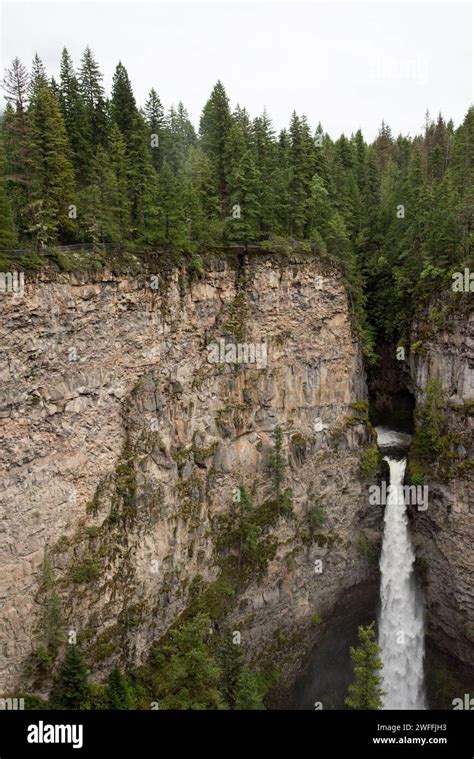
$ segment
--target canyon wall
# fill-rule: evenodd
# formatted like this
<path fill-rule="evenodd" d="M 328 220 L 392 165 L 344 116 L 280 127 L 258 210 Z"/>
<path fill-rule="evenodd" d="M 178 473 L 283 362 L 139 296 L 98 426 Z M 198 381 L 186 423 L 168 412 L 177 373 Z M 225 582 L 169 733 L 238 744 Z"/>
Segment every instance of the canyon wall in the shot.
<path fill-rule="evenodd" d="M 474 455 L 473 435 L 474 367 L 474 316 L 470 300 L 473 294 L 467 293 L 461 296 L 440 296 L 413 325 L 410 361 L 411 389 L 419 407 L 425 402 L 428 383 L 437 377 L 440 381 L 444 398 L 443 417 L 447 427 L 444 438 L 450 451 L 439 471 L 427 480 L 429 487 L 429 507 L 425 512 L 413 510 L 413 525 L 426 602 L 427 634 L 440 649 L 467 664 L 474 665 L 474 495 L 472 466 Z"/>
<path fill-rule="evenodd" d="M 382 512 L 369 506 L 366 486 L 359 476 L 360 453 L 372 443 L 364 409 L 366 386 L 360 343 L 352 330 L 345 288 L 338 272 L 308 257 L 282 261 L 270 254 L 246 259 L 238 266 L 214 259 L 199 278 L 182 268 L 136 275 L 43 273 L 26 276 L 24 294 L 1 294 L 1 460 L 2 472 L 0 536 L 0 693 L 19 687 L 29 655 L 44 643 L 48 586 L 59 596 L 66 631 L 78 635 L 94 678 L 102 681 L 116 661 L 125 667 L 144 663 L 151 645 L 205 588 L 212 587 L 221 572 L 216 556 L 225 518 L 235 509 L 236 487 L 245 485 L 261 512 L 267 552 L 261 569 L 234 598 L 225 621 L 240 632 L 248 659 L 277 658 L 284 678 L 291 680 L 348 589 L 365 583 L 377 595 L 377 568 L 361 547 L 379 542 Z M 275 506 L 268 458 L 275 426 L 282 425 L 289 507 L 283 515 Z M 240 343 L 257 349 L 258 363 L 214 362 L 218 350 Z M 324 512 L 324 523 L 315 531 L 309 520 L 314 507 Z M 446 521 L 464 523 L 465 501 Z"/>

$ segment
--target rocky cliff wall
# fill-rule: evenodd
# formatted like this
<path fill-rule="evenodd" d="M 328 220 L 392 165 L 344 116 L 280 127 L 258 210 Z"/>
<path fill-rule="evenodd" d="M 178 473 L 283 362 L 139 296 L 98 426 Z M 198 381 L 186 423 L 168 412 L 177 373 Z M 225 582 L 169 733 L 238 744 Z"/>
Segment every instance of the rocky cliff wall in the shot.
<path fill-rule="evenodd" d="M 226 262 L 211 262 L 204 276 L 192 278 L 184 269 L 138 276 L 43 274 L 27 276 L 23 295 L 1 295 L 1 464 L 2 470 L 0 534 L 0 693 L 17 687 L 30 653 L 45 643 L 48 604 L 43 562 L 50 567 L 66 631 L 78 635 L 95 678 L 102 679 L 115 661 L 134 667 L 145 660 L 150 647 L 202 589 L 213 583 L 220 573 L 215 550 L 223 519 L 234 507 L 235 487 L 245 484 L 261 512 L 268 548 L 264 569 L 250 578 L 233 603 L 227 620 L 240 631 L 249 658 L 281 657 L 281 670 L 291 678 L 347 589 L 367 581 L 376 591 L 377 569 L 360 546 L 361 529 L 365 531 L 364 547 L 379 539 L 381 513 L 370 508 L 359 470 L 361 451 L 370 444 L 370 432 L 360 403 L 367 395 L 360 345 L 352 330 L 345 290 L 339 273 L 310 259 L 282 262 L 268 254 L 235 268 Z M 281 425 L 287 465 L 284 486 L 291 489 L 289 514 L 271 513 L 272 485 L 267 464 L 275 425 Z M 257 351 L 258 363 L 215 363 L 216 351 L 237 343 Z M 313 505 L 321 505 L 326 519 L 317 532 L 308 526 Z"/>
<path fill-rule="evenodd" d="M 468 293 L 459 297 L 440 297 L 414 325 L 412 335 L 412 352 L 410 358 L 411 389 L 415 396 L 418 408 L 424 403 L 429 382 L 436 378 L 440 380 L 444 399 L 443 416 L 446 427 L 443 433 L 447 455 L 443 456 L 442 465 L 433 469 L 434 475 L 427 478 L 429 486 L 429 508 L 424 512 L 413 511 L 413 524 L 426 601 L 427 633 L 441 649 L 470 665 L 474 664 L 474 495 L 472 464 L 474 456 L 473 432 L 474 370 L 474 316 L 470 300 L 473 296 Z"/>

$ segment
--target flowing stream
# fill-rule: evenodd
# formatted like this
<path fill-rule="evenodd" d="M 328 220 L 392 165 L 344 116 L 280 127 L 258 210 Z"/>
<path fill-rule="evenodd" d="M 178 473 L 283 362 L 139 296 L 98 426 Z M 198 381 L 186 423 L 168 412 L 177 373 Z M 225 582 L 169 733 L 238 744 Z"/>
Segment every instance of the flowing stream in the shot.
<path fill-rule="evenodd" d="M 423 668 L 424 650 L 424 619 L 422 603 L 417 591 L 414 573 L 414 553 L 410 537 L 403 488 L 403 483 L 407 459 L 391 453 L 384 457 L 390 467 L 390 486 L 385 507 L 383 544 L 380 565 L 381 574 L 379 632 L 379 643 L 383 665 L 383 689 L 385 693 L 383 700 L 383 709 L 426 709 Z M 386 430 L 378 429 L 379 448 L 392 448 L 397 444 L 406 443 L 399 434 Z"/>

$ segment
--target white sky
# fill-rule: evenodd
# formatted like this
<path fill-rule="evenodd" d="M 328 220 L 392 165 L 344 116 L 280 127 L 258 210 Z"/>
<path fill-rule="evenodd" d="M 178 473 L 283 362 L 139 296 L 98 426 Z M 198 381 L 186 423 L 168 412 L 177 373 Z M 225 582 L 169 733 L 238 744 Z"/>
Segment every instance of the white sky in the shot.
<path fill-rule="evenodd" d="M 36 50 L 45 62 L 49 74 L 58 75 L 60 53 L 65 44 L 77 65 L 85 45 L 90 44 L 105 76 L 104 84 L 109 93 L 114 67 L 120 58 L 127 68 L 139 106 L 143 104 L 150 88 L 154 86 L 166 108 L 182 99 L 195 126 L 215 81 L 222 79 L 233 107 L 239 102 L 255 117 L 266 107 L 277 129 L 287 126 L 292 112 L 306 113 L 313 127 L 320 121 L 332 137 L 362 129 L 367 140 L 375 136 L 383 118 L 395 133 L 414 134 L 421 129 L 427 108 L 434 117 L 440 111 L 458 125 L 472 101 L 472 6 L 468 3 L 416 3 L 222 2 L 218 3 L 187 2 L 18 2 L 2 2 L 0 61 L 2 71 L 16 54 L 28 67 Z"/>

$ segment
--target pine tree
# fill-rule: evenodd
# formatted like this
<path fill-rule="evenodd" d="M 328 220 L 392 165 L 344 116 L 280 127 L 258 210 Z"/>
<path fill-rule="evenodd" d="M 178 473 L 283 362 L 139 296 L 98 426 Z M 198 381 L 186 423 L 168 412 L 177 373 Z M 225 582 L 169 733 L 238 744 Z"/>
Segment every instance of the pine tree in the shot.
<path fill-rule="evenodd" d="M 142 115 L 137 112 L 128 135 L 124 135 L 124 140 L 127 145 L 128 187 L 128 196 L 130 203 L 132 226 L 132 235 L 139 242 L 147 246 L 154 246 L 159 238 L 160 210 L 159 206 L 160 190 L 157 174 L 153 167 L 146 124 Z"/>
<path fill-rule="evenodd" d="M 158 193 L 159 242 L 163 245 L 170 245 L 179 250 L 186 250 L 189 237 L 187 222 L 183 200 L 183 175 L 173 173 L 166 160 L 159 174 Z"/>
<path fill-rule="evenodd" d="M 256 189 L 256 195 L 258 202 L 258 212 L 257 227 L 267 237 L 275 228 L 275 173 L 277 166 L 277 145 L 275 139 L 275 135 L 271 121 L 265 110 L 261 117 L 257 117 L 252 124 L 251 140 L 252 154 L 258 174 L 258 185 Z"/>
<path fill-rule="evenodd" d="M 289 185 L 290 207 L 290 235 L 296 239 L 305 239 L 308 225 L 308 200 L 314 169 L 314 155 L 315 148 L 305 116 L 299 118 L 295 112 L 292 116 L 289 130 L 290 142 L 290 181 Z"/>
<path fill-rule="evenodd" d="M 111 110 L 112 117 L 119 128 L 127 144 L 130 143 L 137 122 L 136 118 L 138 114 L 136 103 L 127 71 L 121 62 L 119 62 L 114 73 L 112 87 Z"/>
<path fill-rule="evenodd" d="M 257 676 L 246 668 L 242 673 L 239 680 L 235 706 L 236 710 L 265 710 L 263 702 L 262 694 Z"/>
<path fill-rule="evenodd" d="M 130 215 L 130 200 L 128 195 L 129 175 L 129 171 L 126 146 L 122 136 L 116 124 L 112 124 L 109 136 L 109 143 L 108 156 L 115 176 L 114 211 L 119 231 L 120 241 L 125 241 L 130 235 L 131 220 Z"/>
<path fill-rule="evenodd" d="M 78 80 L 75 73 L 72 60 L 66 48 L 64 48 L 62 54 L 60 72 L 59 100 L 70 147 L 76 176 L 80 184 L 85 184 L 91 160 L 91 141 L 85 103 L 81 94 Z"/>
<path fill-rule="evenodd" d="M 224 151 L 224 156 L 226 168 L 226 175 L 225 179 L 229 203 L 229 215 L 226 221 L 226 233 L 229 239 L 247 242 L 258 238 L 260 211 L 259 194 L 260 178 L 250 149 L 246 147 L 244 134 L 239 126 L 234 123 L 230 128 Z"/>
<path fill-rule="evenodd" d="M 32 162 L 33 166 L 32 207 L 33 222 L 31 230 L 38 246 L 55 241 L 58 235 L 69 239 L 74 233 L 74 225 L 69 215 L 69 206 L 74 203 L 74 171 L 68 156 L 69 150 L 64 122 L 59 107 L 47 85 L 42 85 L 37 91 L 30 105 L 29 116 Z"/>
<path fill-rule="evenodd" d="M 358 626 L 359 647 L 350 647 L 351 656 L 354 666 L 355 680 L 349 687 L 345 703 L 350 709 L 367 710 L 376 710 L 381 709 L 383 704 L 382 699 L 384 693 L 381 687 L 382 678 L 379 673 L 382 668 L 382 662 L 380 656 L 380 650 L 375 640 L 374 628 L 373 623 L 366 627 Z"/>
<path fill-rule="evenodd" d="M 120 204 L 122 199 L 119 191 L 117 179 L 107 153 L 100 145 L 91 164 L 90 172 L 91 182 L 79 193 L 79 221 L 84 239 L 95 244 L 109 242 L 122 242 L 122 236 Z"/>
<path fill-rule="evenodd" d="M 220 216 L 220 205 L 211 165 L 209 159 L 200 148 L 190 148 L 186 170 L 192 189 L 195 193 L 195 203 L 192 217 L 191 240 L 211 244 L 222 239 L 222 222 Z"/>
<path fill-rule="evenodd" d="M 28 96 L 29 76 L 25 67 L 21 62 L 19 58 L 15 57 L 12 62 L 10 69 L 6 70 L 3 82 L 3 88 L 6 93 L 5 98 L 12 106 L 16 113 L 25 113 L 27 105 Z"/>
<path fill-rule="evenodd" d="M 134 703 L 132 690 L 129 685 L 126 678 L 116 666 L 109 675 L 106 691 L 106 696 L 109 710 L 130 710 L 134 708 Z"/>
<path fill-rule="evenodd" d="M 157 171 L 161 167 L 163 158 L 163 149 L 162 144 L 165 124 L 164 111 L 160 98 L 153 87 L 149 93 L 144 109 L 145 116 L 150 138 L 150 145 L 153 139 L 152 152 L 152 159 L 154 167 Z"/>
<path fill-rule="evenodd" d="M 3 145 L 0 137 L 0 250 L 15 249 L 17 242 L 17 237 L 14 226 L 11 208 L 5 185 L 5 163 L 3 151 Z"/>
<path fill-rule="evenodd" d="M 103 76 L 90 48 L 86 46 L 81 62 L 79 73 L 79 79 L 80 91 L 84 100 L 85 106 L 88 132 L 92 143 L 91 147 L 94 152 L 97 145 L 105 145 L 107 137 L 107 119 L 104 89 L 102 85 Z"/>
<path fill-rule="evenodd" d="M 241 677 L 245 667 L 245 663 L 240 644 L 234 642 L 233 633 L 229 630 L 225 635 L 218 654 L 218 660 L 221 672 L 220 681 L 220 690 L 227 707 L 231 709 L 235 709 L 239 686 Z"/>
<path fill-rule="evenodd" d="M 281 488 L 285 478 L 286 460 L 283 451 L 283 433 L 280 425 L 277 425 L 271 434 L 274 444 L 269 457 L 269 467 L 272 474 L 274 491 L 276 499 L 280 502 L 281 496 Z"/>
<path fill-rule="evenodd" d="M 209 99 L 204 107 L 200 122 L 201 146 L 210 159 L 216 175 L 217 188 L 221 203 L 222 212 L 224 216 L 227 211 L 227 196 L 225 154 L 225 148 L 232 122 L 228 97 L 222 84 L 219 80 L 213 90 Z"/>
<path fill-rule="evenodd" d="M 240 486 L 239 490 L 240 496 L 237 532 L 239 555 L 239 565 L 243 565 L 252 566 L 259 562 L 258 538 L 261 530 L 256 521 L 255 517 L 256 513 L 254 504 L 250 495 L 244 487 Z"/>
<path fill-rule="evenodd" d="M 60 671 L 58 679 L 52 691 L 50 699 L 57 709 L 75 710 L 87 710 L 89 706 L 88 672 L 81 653 L 79 646 L 70 644 L 67 647 L 66 655 Z"/>
<path fill-rule="evenodd" d="M 39 90 L 48 84 L 46 70 L 43 62 L 36 52 L 33 60 L 31 74 L 29 78 L 28 89 L 27 91 L 29 100 L 32 101 L 36 96 Z"/>
<path fill-rule="evenodd" d="M 160 683 L 164 694 L 160 701 L 160 709 L 197 710 L 223 708 L 222 698 L 218 690 L 220 674 L 219 669 L 211 654 L 206 642 L 210 624 L 209 618 L 201 613 L 189 622 L 170 632 L 170 642 L 165 651 L 165 669 Z"/>

